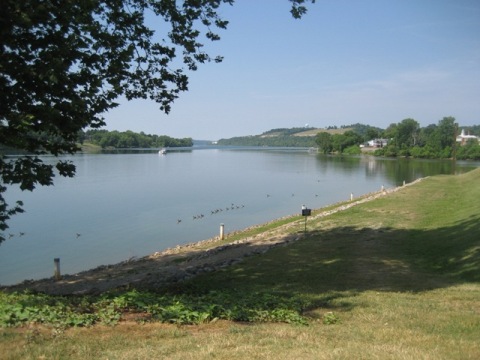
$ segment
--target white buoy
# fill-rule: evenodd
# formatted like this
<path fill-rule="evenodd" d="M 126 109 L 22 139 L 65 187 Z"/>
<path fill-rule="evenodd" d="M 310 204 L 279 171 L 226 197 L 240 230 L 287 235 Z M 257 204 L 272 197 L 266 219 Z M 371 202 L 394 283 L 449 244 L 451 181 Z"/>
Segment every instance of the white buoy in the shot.
<path fill-rule="evenodd" d="M 222 224 L 224 223 L 220 224 L 220 240 L 224 240 L 224 224 Z"/>

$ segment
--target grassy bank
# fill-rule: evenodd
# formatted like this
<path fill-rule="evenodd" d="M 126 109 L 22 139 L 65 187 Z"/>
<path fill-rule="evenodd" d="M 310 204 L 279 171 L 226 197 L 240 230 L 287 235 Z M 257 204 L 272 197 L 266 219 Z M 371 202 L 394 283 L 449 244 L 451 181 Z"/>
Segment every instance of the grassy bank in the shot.
<path fill-rule="evenodd" d="M 70 328 L 76 318 L 73 314 L 68 323 L 57 321 L 45 321 L 46 325 L 25 325 L 0 329 L 1 356 L 8 359 L 64 358 L 69 359 L 145 359 L 155 358 L 178 359 L 297 359 L 343 359 L 480 359 L 480 200 L 480 169 L 460 176 L 436 176 L 379 199 L 321 218 L 308 220 L 308 232 L 304 235 L 301 221 L 291 229 L 303 236 L 301 240 L 254 257 L 220 271 L 199 276 L 191 281 L 165 289 L 159 294 L 127 291 L 95 298 L 55 298 L 36 295 L 1 295 L 0 308 L 9 309 L 0 315 L 4 324 L 16 324 L 12 315 L 40 320 L 49 316 L 53 318 L 83 308 L 83 315 L 105 319 L 102 325 Z M 199 325 L 179 325 L 181 318 L 203 323 Z M 157 323 L 163 319 L 174 324 Z M 77 319 L 80 325 L 88 324 Z"/>
<path fill-rule="evenodd" d="M 102 150 L 101 146 L 93 144 L 88 142 L 84 142 L 83 144 L 79 145 L 81 147 L 81 151 L 84 153 L 98 153 L 102 151 Z"/>

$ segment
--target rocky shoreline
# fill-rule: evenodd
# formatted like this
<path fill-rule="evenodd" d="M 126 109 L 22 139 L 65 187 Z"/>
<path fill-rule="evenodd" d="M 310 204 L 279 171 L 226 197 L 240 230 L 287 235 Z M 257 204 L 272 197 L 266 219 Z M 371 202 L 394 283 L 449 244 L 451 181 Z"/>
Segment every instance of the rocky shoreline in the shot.
<path fill-rule="evenodd" d="M 303 221 L 297 220 L 259 234 L 226 244 L 221 243 L 218 238 L 209 239 L 195 243 L 179 246 L 136 259 L 132 259 L 113 265 L 106 265 L 72 275 L 64 275 L 59 281 L 52 278 L 33 281 L 25 281 L 19 284 L 2 288 L 1 290 L 10 292 L 27 290 L 54 295 L 96 295 L 114 289 L 129 289 L 133 288 L 147 290 L 160 288 L 186 280 L 203 273 L 216 271 L 240 262 L 246 257 L 264 253 L 273 247 L 285 245 L 299 240 L 304 236 L 303 231 L 294 231 L 293 227 L 300 226 Z M 334 207 L 330 210 L 326 211 L 319 210 L 314 212 L 310 219 L 315 220 L 383 196 L 401 189 L 405 186 L 389 189 L 383 189 L 378 192 L 362 196 L 358 200 Z M 423 179 L 419 179 L 407 185 L 411 185 Z"/>
<path fill-rule="evenodd" d="M 156 289 L 186 280 L 203 273 L 219 270 L 237 263 L 249 256 L 264 253 L 273 247 L 289 243 L 300 239 L 301 235 L 296 234 L 288 235 L 282 232 L 286 230 L 285 226 L 280 229 L 276 229 L 276 234 L 272 231 L 254 236 L 235 241 L 230 243 L 214 246 L 221 241 L 215 238 L 164 250 L 141 258 L 130 259 L 113 265 L 103 265 L 96 268 L 71 275 L 63 275 L 59 281 L 52 278 L 37 280 L 28 280 L 16 285 L 4 287 L 2 291 L 12 292 L 26 290 L 54 295 L 96 295 L 110 290 L 123 288 L 128 289 L 133 288 L 146 290 L 151 289 Z M 299 222 L 294 222 L 286 225 L 290 227 L 295 226 Z"/>

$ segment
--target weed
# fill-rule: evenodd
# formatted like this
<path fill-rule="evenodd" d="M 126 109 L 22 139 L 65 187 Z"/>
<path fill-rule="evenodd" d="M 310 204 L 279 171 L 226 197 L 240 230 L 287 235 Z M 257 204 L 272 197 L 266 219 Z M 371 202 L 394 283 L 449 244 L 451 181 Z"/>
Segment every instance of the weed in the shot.
<path fill-rule="evenodd" d="M 3 294 L 0 298 L 0 326 L 6 327 L 32 323 L 38 323 L 47 324 L 58 327 L 82 327 L 100 323 L 113 326 L 119 322 L 123 313 L 139 313 L 148 314 L 149 321 L 178 324 L 199 324 L 221 319 L 236 321 L 257 322 L 281 322 L 306 324 L 306 320 L 301 314 L 302 306 L 298 301 L 285 299 L 276 295 L 267 293 L 241 294 L 229 292 L 214 292 L 207 294 L 173 295 L 148 292 L 133 291 L 117 294 L 105 294 L 99 297 L 83 298 L 81 302 L 65 297 L 28 294 Z"/>
<path fill-rule="evenodd" d="M 328 325 L 337 324 L 340 320 L 339 318 L 335 313 L 331 312 L 328 312 L 323 315 L 323 324 Z"/>

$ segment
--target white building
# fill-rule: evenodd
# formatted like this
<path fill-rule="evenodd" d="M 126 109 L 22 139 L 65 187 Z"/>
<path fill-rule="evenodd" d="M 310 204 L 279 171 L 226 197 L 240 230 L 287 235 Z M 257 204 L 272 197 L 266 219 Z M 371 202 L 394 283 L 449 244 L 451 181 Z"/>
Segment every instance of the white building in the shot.
<path fill-rule="evenodd" d="M 371 147 L 381 148 L 387 145 L 388 143 L 388 139 L 375 139 L 368 141 L 368 146 Z"/>
<path fill-rule="evenodd" d="M 464 130 L 463 128 L 461 134 L 457 136 L 456 141 L 462 145 L 464 145 L 470 140 L 476 140 L 478 143 L 479 139 L 480 138 L 474 135 L 466 135 Z"/>

